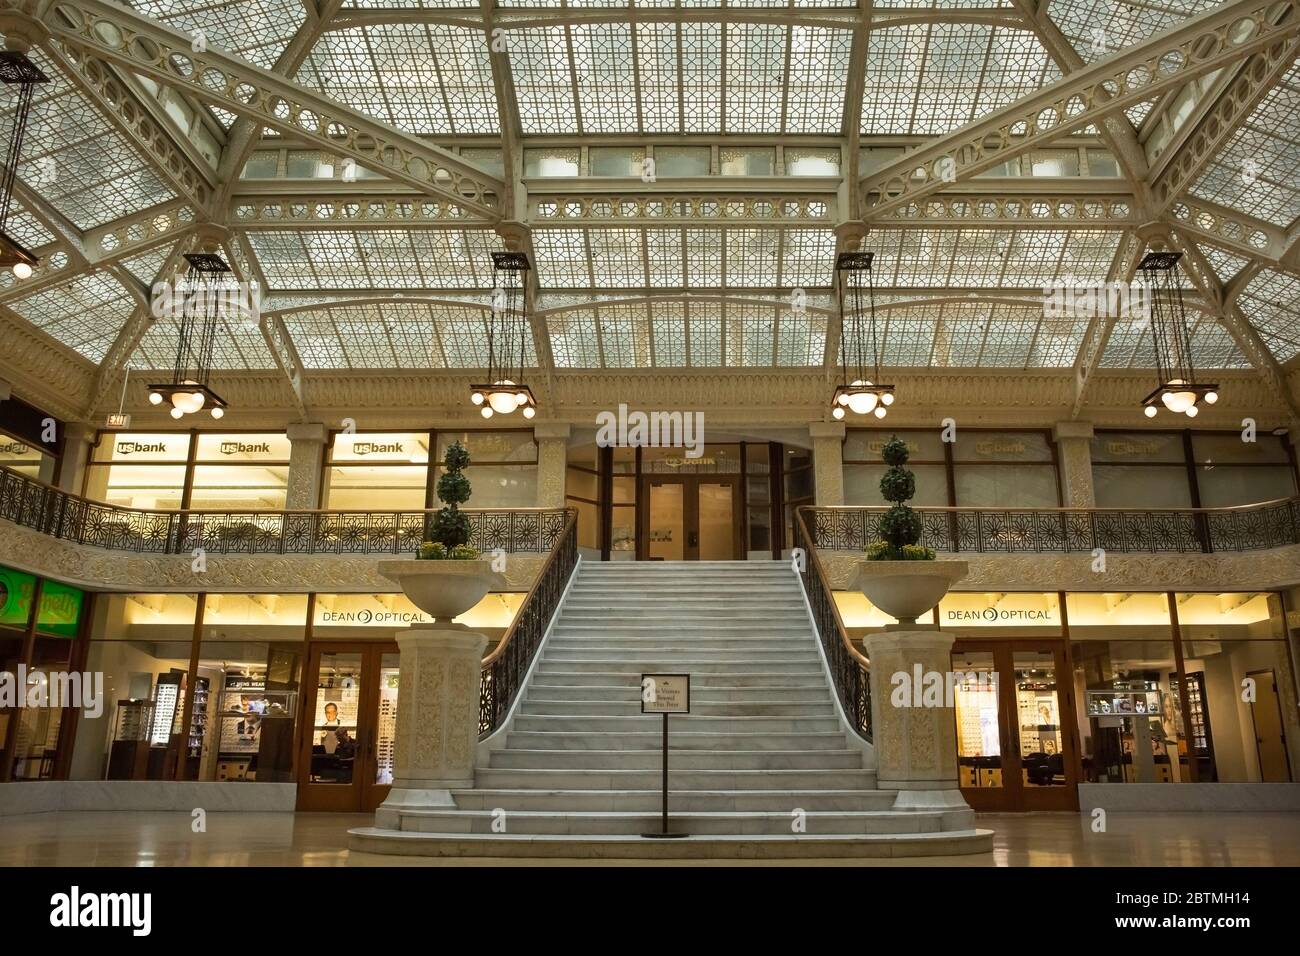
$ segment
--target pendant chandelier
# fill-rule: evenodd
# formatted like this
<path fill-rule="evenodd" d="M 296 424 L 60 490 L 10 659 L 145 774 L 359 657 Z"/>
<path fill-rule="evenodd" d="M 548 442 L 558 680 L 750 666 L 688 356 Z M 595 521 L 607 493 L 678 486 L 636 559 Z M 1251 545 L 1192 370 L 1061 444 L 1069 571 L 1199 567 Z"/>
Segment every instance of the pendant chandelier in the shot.
<path fill-rule="evenodd" d="M 214 250 L 184 255 L 189 267 L 174 293 L 181 301 L 180 327 L 173 375 L 171 383 L 149 385 L 149 402 L 160 406 L 165 400 L 171 404 L 170 415 L 175 420 L 208 408 L 213 419 L 223 418 L 227 403 L 208 385 L 216 333 L 227 317 L 228 305 L 233 299 L 229 266 Z"/>
<path fill-rule="evenodd" d="M 536 415 L 536 401 L 529 387 L 522 382 L 527 340 L 531 332 L 527 306 L 527 284 L 530 267 L 528 256 L 522 252 L 496 252 L 492 254 L 494 284 L 489 318 L 487 383 L 471 385 L 471 402 L 480 408 L 485 419 L 497 414 L 510 414 L 521 409 L 524 418 L 531 419 Z"/>
<path fill-rule="evenodd" d="M 838 255 L 836 263 L 836 286 L 842 325 L 841 357 L 842 365 L 842 382 L 835 390 L 830 411 L 835 420 L 844 420 L 847 411 L 862 415 L 871 414 L 883 420 L 894 401 L 894 386 L 881 383 L 879 347 L 874 310 L 874 293 L 872 272 L 873 252 L 843 252 Z M 867 350 L 870 345 L 869 365 Z"/>
<path fill-rule="evenodd" d="M 17 278 L 24 279 L 31 277 L 39 259 L 8 233 L 9 218 L 23 143 L 28 123 L 35 86 L 41 83 L 48 83 L 49 79 L 26 54 L 25 41 L 16 34 L 6 38 L 6 42 L 11 48 L 0 52 L 0 81 L 10 86 L 17 86 L 17 104 L 14 113 L 10 140 L 5 146 L 3 170 L 0 170 L 0 267 L 10 267 Z"/>
<path fill-rule="evenodd" d="M 1146 253 L 1138 266 L 1150 319 L 1158 384 L 1142 401 L 1145 416 L 1154 418 L 1162 406 L 1173 413 L 1196 417 L 1200 404 L 1214 404 L 1218 399 L 1218 384 L 1197 383 L 1192 357 L 1189 328 L 1180 284 L 1177 280 L 1177 265 L 1182 253 L 1158 251 Z"/>

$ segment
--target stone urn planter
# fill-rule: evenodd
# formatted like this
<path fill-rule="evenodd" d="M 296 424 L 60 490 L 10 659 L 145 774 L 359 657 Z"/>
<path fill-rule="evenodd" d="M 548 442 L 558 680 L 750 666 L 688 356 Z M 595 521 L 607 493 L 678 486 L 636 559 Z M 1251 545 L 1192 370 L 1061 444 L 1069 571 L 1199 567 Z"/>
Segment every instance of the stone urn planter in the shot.
<path fill-rule="evenodd" d="M 968 564 L 963 561 L 931 560 L 913 560 L 901 561 L 880 560 L 860 562 L 857 586 L 873 605 L 899 621 L 899 629 L 914 626 L 917 618 L 936 606 L 953 584 L 965 577 L 968 572 Z"/>
<path fill-rule="evenodd" d="M 504 576 L 492 570 L 489 559 L 459 560 L 434 560 L 396 559 L 381 561 L 378 565 L 379 573 L 396 582 L 415 605 L 443 626 L 451 625 L 453 618 L 470 610 L 494 588 L 503 588 L 507 585 Z"/>

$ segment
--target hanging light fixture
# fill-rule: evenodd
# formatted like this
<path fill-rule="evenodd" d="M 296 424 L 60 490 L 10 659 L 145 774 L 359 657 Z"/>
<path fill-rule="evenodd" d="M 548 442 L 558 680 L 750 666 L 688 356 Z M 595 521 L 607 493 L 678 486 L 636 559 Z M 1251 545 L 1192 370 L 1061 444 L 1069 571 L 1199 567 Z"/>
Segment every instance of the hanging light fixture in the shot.
<path fill-rule="evenodd" d="M 1176 414 L 1196 417 L 1201 404 L 1211 405 L 1218 401 L 1218 384 L 1197 383 L 1193 364 L 1189 329 L 1181 287 L 1177 279 L 1177 266 L 1182 254 L 1177 252 L 1153 251 L 1147 253 L 1139 263 L 1138 270 L 1150 319 L 1158 384 L 1142 401 L 1145 416 L 1153 419 L 1162 407 Z"/>
<path fill-rule="evenodd" d="M 9 267 L 18 279 L 29 279 L 39 262 L 38 258 L 8 233 L 9 219 L 19 164 L 36 84 L 49 83 L 49 79 L 26 54 L 30 46 L 26 38 L 15 32 L 6 36 L 6 49 L 0 52 L 0 81 L 10 86 L 17 86 L 17 102 L 13 117 L 11 137 L 5 148 L 3 168 L 0 172 L 0 267 Z"/>
<path fill-rule="evenodd" d="M 227 403 L 208 385 L 216 333 L 226 317 L 227 305 L 233 298 L 229 280 L 231 270 L 214 248 L 184 256 L 190 268 L 174 292 L 181 302 L 179 335 L 173 375 L 171 383 L 149 385 L 149 400 L 154 406 L 169 402 L 171 418 L 178 419 L 207 407 L 214 419 L 223 418 Z"/>
<path fill-rule="evenodd" d="M 842 364 L 842 382 L 834 391 L 831 412 L 833 419 L 843 420 L 847 411 L 862 415 L 871 414 L 883 420 L 894 401 L 894 386 L 881 383 L 878 340 L 874 311 L 874 292 L 872 272 L 873 252 L 843 252 L 838 255 L 836 263 L 836 285 L 842 324 L 841 356 Z M 864 351 L 869 338 L 871 352 L 869 365 Z"/>
<path fill-rule="evenodd" d="M 471 385 L 471 403 L 480 407 L 483 418 L 491 418 L 495 414 L 509 414 L 522 409 L 523 418 L 532 419 L 536 413 L 536 401 L 529 387 L 522 382 L 527 340 L 530 332 L 526 291 L 530 261 L 524 252 L 493 252 L 492 256 L 494 284 L 489 318 L 487 383 Z"/>

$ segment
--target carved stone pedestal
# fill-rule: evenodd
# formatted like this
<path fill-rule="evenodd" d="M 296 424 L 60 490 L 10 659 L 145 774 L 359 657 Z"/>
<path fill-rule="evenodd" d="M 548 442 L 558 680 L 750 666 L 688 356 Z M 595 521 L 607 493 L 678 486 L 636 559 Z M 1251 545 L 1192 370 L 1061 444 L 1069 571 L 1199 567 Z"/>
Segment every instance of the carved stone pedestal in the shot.
<path fill-rule="evenodd" d="M 389 797 L 376 813 L 376 827 L 400 830 L 400 810 L 454 806 L 450 789 L 473 787 L 478 730 L 481 660 L 488 638 L 459 624 L 416 625 L 397 635 L 400 654 L 394 781 Z"/>
<path fill-rule="evenodd" d="M 910 625 L 907 629 L 887 630 L 865 636 L 864 645 L 871 663 L 873 739 L 877 764 L 878 787 L 900 791 L 895 809 L 961 809 L 967 806 L 959 791 L 954 710 L 947 695 L 953 639 L 950 633 Z"/>

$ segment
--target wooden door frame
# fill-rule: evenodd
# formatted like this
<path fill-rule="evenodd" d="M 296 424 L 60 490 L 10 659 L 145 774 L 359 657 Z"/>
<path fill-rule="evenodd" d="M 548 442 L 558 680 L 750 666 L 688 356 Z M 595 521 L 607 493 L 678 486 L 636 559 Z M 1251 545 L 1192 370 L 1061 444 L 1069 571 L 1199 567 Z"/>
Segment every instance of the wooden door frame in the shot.
<path fill-rule="evenodd" d="M 297 811 L 365 812 L 374 809 L 387 794 L 389 787 L 373 783 L 377 773 L 378 707 L 379 703 L 378 670 L 384 654 L 399 652 L 395 641 L 347 640 L 311 640 L 306 649 L 295 751 L 297 755 Z M 357 754 L 353 766 L 353 778 L 350 784 L 312 784 L 310 780 L 312 750 L 315 738 L 314 715 L 317 697 L 320 660 L 324 653 L 360 654 L 361 683 L 356 726 Z"/>
<path fill-rule="evenodd" d="M 1063 810 L 1079 810 L 1078 785 L 1080 781 L 1080 759 L 1077 735 L 1071 732 L 1077 723 L 1073 694 L 1067 690 L 1073 680 L 1067 641 L 1062 637 L 985 638 L 957 635 L 952 652 L 992 654 L 994 671 L 998 676 L 999 730 L 1003 786 L 999 788 L 960 788 L 964 798 L 976 811 L 1017 812 Z M 1068 752 L 1062 754 L 1065 782 L 1061 787 L 1027 787 L 1024 781 L 1014 674 L 1014 655 L 1017 650 L 1049 651 L 1053 654 L 1062 747 Z"/>
<path fill-rule="evenodd" d="M 689 536 L 693 531 L 699 535 L 699 484 L 726 484 L 732 489 L 732 560 L 743 560 L 744 513 L 743 509 L 744 475 L 738 474 L 667 474 L 640 474 L 637 498 L 637 561 L 649 561 L 650 485 L 655 482 L 680 484 L 683 488 L 683 535 L 687 537 L 683 542 L 683 560 L 698 560 L 699 545 L 689 545 Z"/>

